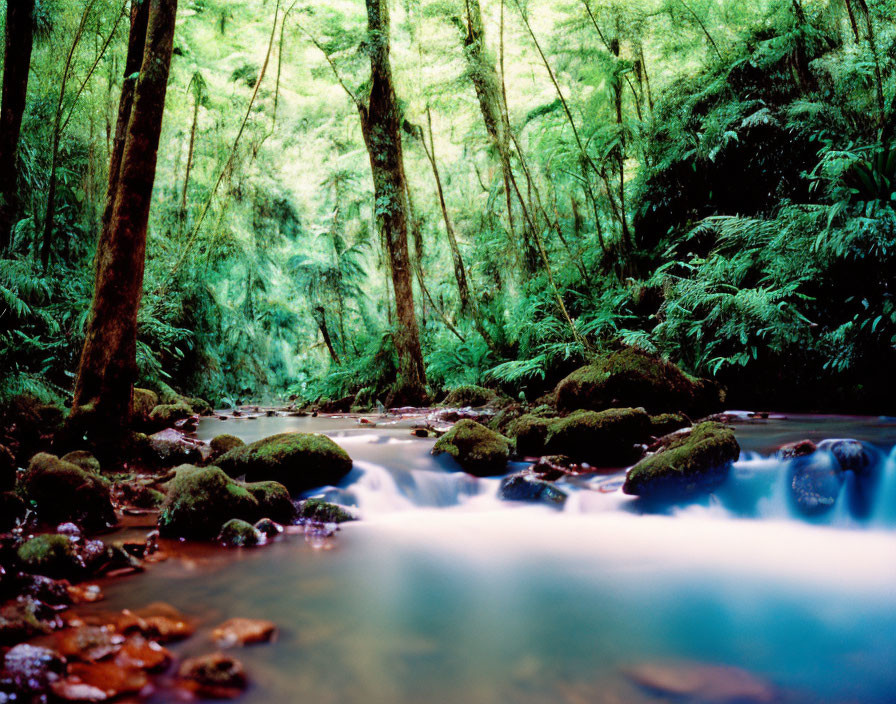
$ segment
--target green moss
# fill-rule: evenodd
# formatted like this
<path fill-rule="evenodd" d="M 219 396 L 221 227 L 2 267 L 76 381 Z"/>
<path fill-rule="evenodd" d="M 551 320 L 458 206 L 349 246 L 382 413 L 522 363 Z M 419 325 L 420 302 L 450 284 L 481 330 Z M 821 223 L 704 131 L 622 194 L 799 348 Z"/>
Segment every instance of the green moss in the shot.
<path fill-rule="evenodd" d="M 67 536 L 55 534 L 44 534 L 32 538 L 19 547 L 17 555 L 23 569 L 31 574 L 39 574 L 54 578 L 67 578 L 82 571 L 83 567 L 78 557 L 71 541 Z"/>
<path fill-rule="evenodd" d="M 558 384 L 556 391 L 557 406 L 562 412 L 583 409 L 598 411 L 614 407 L 643 407 L 653 413 L 683 411 L 702 414 L 721 409 L 724 398 L 719 388 L 713 384 L 689 376 L 673 364 L 659 357 L 631 348 L 607 354 L 593 364 L 575 371 Z"/>
<path fill-rule="evenodd" d="M 60 459 L 64 462 L 68 462 L 77 466 L 85 471 L 95 474 L 100 474 L 101 470 L 100 463 L 92 453 L 85 451 L 74 451 L 65 455 Z"/>
<path fill-rule="evenodd" d="M 292 523 L 296 515 L 296 510 L 289 493 L 285 486 L 277 482 L 267 481 L 247 484 L 246 488 L 259 505 L 259 512 L 262 517 L 271 519 L 280 523 Z"/>
<path fill-rule="evenodd" d="M 649 433 L 649 417 L 642 409 L 622 408 L 599 412 L 589 411 L 578 411 L 567 417 L 550 421 L 545 446 L 546 453 L 566 455 L 576 460 L 604 467 L 628 465 L 639 458 L 643 450 L 637 445 L 647 440 Z"/>
<path fill-rule="evenodd" d="M 508 439 L 469 419 L 464 419 L 455 424 L 444 436 L 437 441 L 433 449 L 433 454 L 446 453 L 453 457 L 466 472 L 479 476 L 494 476 L 505 472 L 510 448 Z"/>
<path fill-rule="evenodd" d="M 159 403 L 159 396 L 153 391 L 135 387 L 133 391 L 132 412 L 132 421 L 136 423 L 146 423 L 149 419 L 151 412 Z"/>
<path fill-rule="evenodd" d="M 245 521 L 238 519 L 231 519 L 223 525 L 217 537 L 218 541 L 229 547 L 251 547 L 257 545 L 261 542 L 262 536 L 260 532 L 251 524 Z"/>
<path fill-rule="evenodd" d="M 352 469 L 352 461 L 348 454 L 331 439 L 321 434 L 287 433 L 267 438 L 245 446 L 233 448 L 215 462 L 230 475 L 236 477 L 244 475 L 249 482 L 272 480 L 281 483 L 294 495 L 323 486 L 337 483 Z"/>
<path fill-rule="evenodd" d="M 551 420 L 531 414 L 527 414 L 510 423 L 508 433 L 516 442 L 516 450 L 519 455 L 526 456 L 540 456 L 544 453 L 546 441 L 551 424 Z"/>
<path fill-rule="evenodd" d="M 298 516 L 301 520 L 318 522 L 323 523 L 341 523 L 356 520 L 354 516 L 344 509 L 334 504 L 326 502 L 320 499 L 309 499 L 301 503 L 299 507 Z"/>
<path fill-rule="evenodd" d="M 651 430 L 651 434 L 656 437 L 661 437 L 673 432 L 687 427 L 691 425 L 690 421 L 682 414 L 674 413 L 666 413 L 650 417 Z"/>
<path fill-rule="evenodd" d="M 448 407 L 479 407 L 487 405 L 496 399 L 498 394 L 493 390 L 474 385 L 464 385 L 451 390 L 441 405 Z"/>
<path fill-rule="evenodd" d="M 211 452 L 210 461 L 222 456 L 234 448 L 242 447 L 246 444 L 240 439 L 230 434 L 223 434 L 217 436 L 211 440 L 210 445 Z"/>
<path fill-rule="evenodd" d="M 190 406 L 194 414 L 197 414 L 201 416 L 209 416 L 213 414 L 213 408 L 208 402 L 201 398 L 195 397 L 182 397 L 181 399 L 186 405 Z"/>
<path fill-rule="evenodd" d="M 172 426 L 178 421 L 186 419 L 193 415 L 193 409 L 188 405 L 181 401 L 171 404 L 158 405 L 152 411 L 149 416 L 150 423 L 157 427 L 167 428 Z"/>
<path fill-rule="evenodd" d="M 624 493 L 643 496 L 653 496 L 691 494 L 713 489 L 726 477 L 732 463 L 738 458 L 740 450 L 732 430 L 719 423 L 709 422 L 699 424 L 689 431 L 667 437 L 664 448 L 644 459 L 629 471 L 623 489 Z"/>
<path fill-rule="evenodd" d="M 26 500 L 33 502 L 41 519 L 51 523 L 73 521 L 81 523 L 87 530 L 100 529 L 117 523 L 111 500 L 109 483 L 104 479 L 75 465 L 45 453 L 40 453 L 32 459 L 22 479 L 20 489 Z"/>

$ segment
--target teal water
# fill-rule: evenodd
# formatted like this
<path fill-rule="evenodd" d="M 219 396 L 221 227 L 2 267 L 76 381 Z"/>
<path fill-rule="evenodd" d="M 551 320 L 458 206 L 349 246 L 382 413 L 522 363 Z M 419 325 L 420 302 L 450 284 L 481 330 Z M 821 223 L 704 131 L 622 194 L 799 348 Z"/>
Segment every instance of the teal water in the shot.
<path fill-rule="evenodd" d="M 289 430 L 326 431 L 356 459 L 356 468 L 343 484 L 321 493 L 351 506 L 364 517 L 324 543 L 295 534 L 265 548 L 233 552 L 182 543 L 175 558 L 151 567 L 145 575 L 108 584 L 105 607 L 132 607 L 162 599 L 200 618 L 200 633 L 176 649 L 183 655 L 209 651 L 208 631 L 230 616 L 269 618 L 282 627 L 277 643 L 238 651 L 254 681 L 244 702 L 428 702 L 497 704 L 507 702 L 635 702 L 700 701 L 693 698 L 670 699 L 633 685 L 624 675 L 627 668 L 653 662 L 703 663 L 739 667 L 775 686 L 775 698 L 761 701 L 882 704 L 896 702 L 896 530 L 887 516 L 896 504 L 892 425 L 871 419 L 804 419 L 738 427 L 745 453 L 720 495 L 710 500 L 660 513 L 640 511 L 613 487 L 619 476 L 600 477 L 572 488 L 566 511 L 501 503 L 494 496 L 497 480 L 476 480 L 456 471 L 448 460 L 430 457 L 431 441 L 409 438 L 407 421 L 370 429 L 350 419 L 261 418 L 252 420 L 203 421 L 197 434 L 206 439 L 226 430 L 250 440 Z M 802 520 L 787 509 L 781 493 L 787 466 L 767 456 L 773 446 L 817 431 L 828 437 L 857 436 L 878 446 L 884 473 L 874 516 L 858 522 L 837 507 L 824 522 Z"/>

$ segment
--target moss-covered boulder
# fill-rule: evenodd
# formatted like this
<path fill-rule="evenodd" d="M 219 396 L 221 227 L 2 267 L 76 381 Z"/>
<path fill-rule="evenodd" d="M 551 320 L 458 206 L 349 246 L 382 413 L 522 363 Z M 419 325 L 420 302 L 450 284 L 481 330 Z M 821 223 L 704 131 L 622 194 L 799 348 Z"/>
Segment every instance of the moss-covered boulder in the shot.
<path fill-rule="evenodd" d="M 17 463 L 13 454 L 6 446 L 0 444 L 0 491 L 5 491 L 13 488 L 16 482 Z"/>
<path fill-rule="evenodd" d="M 719 486 L 728 475 L 731 465 L 739 457 L 740 449 L 732 429 L 715 422 L 707 422 L 696 425 L 691 429 L 665 438 L 659 451 L 647 457 L 629 470 L 623 488 L 624 493 L 651 498 L 677 498 L 711 491 Z"/>
<path fill-rule="evenodd" d="M 21 481 L 21 492 L 25 499 L 34 504 L 41 519 L 51 523 L 73 521 L 79 523 L 87 530 L 101 529 L 117 523 L 111 499 L 109 483 L 101 477 L 50 454 L 41 453 L 33 457 Z"/>
<path fill-rule="evenodd" d="M 642 407 L 655 414 L 680 411 L 700 415 L 704 415 L 721 409 L 725 396 L 716 384 L 690 376 L 675 365 L 657 356 L 632 348 L 627 348 L 606 355 L 593 364 L 580 368 L 561 381 L 556 388 L 556 402 L 559 410 L 566 412 L 582 409 L 598 411 L 616 407 Z"/>
<path fill-rule="evenodd" d="M 509 435 L 516 440 L 516 450 L 519 455 L 527 457 L 536 457 L 544 454 L 552 419 L 542 417 L 532 414 L 526 414 L 512 422 L 509 426 Z"/>
<path fill-rule="evenodd" d="M 508 439 L 472 420 L 466 419 L 458 422 L 443 436 L 437 441 L 433 449 L 433 454 L 447 453 L 454 458 L 466 472 L 478 476 L 493 476 L 505 473 L 510 450 Z"/>
<path fill-rule="evenodd" d="M 160 532 L 165 535 L 203 539 L 212 539 L 218 534 L 222 525 L 233 517 L 247 521 L 254 521 L 260 518 L 258 501 L 244 485 L 235 481 L 217 467 L 203 468 L 187 465 L 177 468 L 175 477 L 172 481 L 158 521 Z"/>
<path fill-rule="evenodd" d="M 21 545 L 17 551 L 17 555 L 21 568 L 28 573 L 42 575 L 56 579 L 76 577 L 84 571 L 84 566 L 78 555 L 74 545 L 68 536 L 57 534 L 43 534 L 32 538 Z"/>
<path fill-rule="evenodd" d="M 497 398 L 498 394 L 494 390 L 475 385 L 464 385 L 451 390 L 441 405 L 448 407 L 479 407 L 486 406 Z"/>
<path fill-rule="evenodd" d="M 223 525 L 217 538 L 217 541 L 228 547 L 250 547 L 258 545 L 263 539 L 262 534 L 251 524 L 245 521 L 238 519 L 231 519 Z"/>
<path fill-rule="evenodd" d="M 337 505 L 318 499 L 310 499 L 300 503 L 298 511 L 298 518 L 302 521 L 308 522 L 329 523 L 342 523 L 356 520 L 354 515 Z"/>
<path fill-rule="evenodd" d="M 537 478 L 529 474 L 521 473 L 504 478 L 499 488 L 499 498 L 506 501 L 534 503 L 543 503 L 558 509 L 563 507 L 568 495 L 549 482 Z"/>
<path fill-rule="evenodd" d="M 650 417 L 651 434 L 655 437 L 663 437 L 678 430 L 685 428 L 692 424 L 682 413 L 664 413 L 656 415 Z"/>
<path fill-rule="evenodd" d="M 210 441 L 210 450 L 209 463 L 214 463 L 215 460 L 233 449 L 245 446 L 245 444 L 241 439 L 229 434 L 222 434 L 217 436 Z"/>
<path fill-rule="evenodd" d="M 173 427 L 175 423 L 190 417 L 193 415 L 193 408 L 182 401 L 178 401 L 174 403 L 158 405 L 153 409 L 149 415 L 149 423 L 155 427 L 162 428 L 168 428 Z"/>
<path fill-rule="evenodd" d="M 192 409 L 194 414 L 202 416 L 208 416 L 213 415 L 214 411 L 210 403 L 202 398 L 196 397 L 182 397 L 182 401 Z"/>
<path fill-rule="evenodd" d="M 352 461 L 348 454 L 331 439 L 321 434 L 287 433 L 277 435 L 231 450 L 218 459 L 216 464 L 232 477 L 245 476 L 247 481 L 252 482 L 271 480 L 281 483 L 294 495 L 316 488 L 337 483 L 352 470 Z"/>
<path fill-rule="evenodd" d="M 568 456 L 576 460 L 604 467 L 628 465 L 637 460 L 644 453 L 641 444 L 647 439 L 650 429 L 649 417 L 643 409 L 621 408 L 599 412 L 589 411 L 578 411 L 567 417 L 550 421 L 545 446 L 547 454 Z"/>
<path fill-rule="evenodd" d="M 244 485 L 258 504 L 260 516 L 271 519 L 279 523 L 292 523 L 296 516 L 296 509 L 291 499 L 289 492 L 284 485 L 273 481 L 264 481 Z"/>
<path fill-rule="evenodd" d="M 62 456 L 61 460 L 73 464 L 86 471 L 95 474 L 100 474 L 101 470 L 101 466 L 99 461 L 91 452 L 81 450 L 67 453 L 66 455 Z"/>
<path fill-rule="evenodd" d="M 132 410 L 131 418 L 133 423 L 141 425 L 145 424 L 149 421 L 151 413 L 155 407 L 159 405 L 160 401 L 158 394 L 148 389 L 138 388 L 135 387 L 133 391 Z"/>

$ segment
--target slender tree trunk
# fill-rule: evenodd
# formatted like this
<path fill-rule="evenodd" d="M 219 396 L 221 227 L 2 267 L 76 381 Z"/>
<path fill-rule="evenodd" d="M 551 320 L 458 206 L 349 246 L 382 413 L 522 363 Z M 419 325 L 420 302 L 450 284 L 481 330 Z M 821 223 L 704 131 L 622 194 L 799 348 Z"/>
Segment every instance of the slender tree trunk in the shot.
<path fill-rule="evenodd" d="M 875 71 L 876 93 L 878 105 L 878 120 L 880 128 L 882 142 L 886 140 L 887 133 L 892 129 L 892 125 L 887 125 L 886 106 L 883 77 L 877 50 L 877 43 L 873 20 L 866 0 L 857 0 L 865 18 L 867 35 L 870 48 L 872 55 Z"/>
<path fill-rule="evenodd" d="M 860 34 L 858 25 L 852 5 L 851 0 L 844 0 L 844 3 L 848 16 L 853 33 L 856 44 L 860 43 Z"/>
<path fill-rule="evenodd" d="M 341 363 L 333 344 L 326 320 L 325 309 L 321 306 L 319 306 L 314 309 L 316 321 L 317 322 L 326 346 L 333 361 L 338 367 Z"/>
<path fill-rule="evenodd" d="M 7 0 L 4 70 L 2 93 L 2 109 L 0 113 L 0 256 L 6 250 L 11 242 L 11 231 L 16 218 L 18 207 L 17 191 L 18 171 L 17 155 L 22 121 L 25 110 L 33 40 L 33 26 L 34 0 Z"/>
<path fill-rule="evenodd" d="M 192 122 L 183 187 L 181 197 L 180 216 L 182 225 L 186 221 L 187 201 L 188 190 L 193 163 L 196 137 L 198 125 L 199 110 L 203 92 L 203 80 L 201 75 L 197 72 L 190 83 L 194 90 L 194 106 Z"/>
<path fill-rule="evenodd" d="M 178 0 L 144 0 L 147 15 L 143 57 L 136 85 L 125 82 L 121 104 L 130 104 L 130 115 L 124 135 L 120 163 L 116 164 L 115 153 L 110 166 L 118 177 L 110 182 L 110 192 L 114 194 L 107 231 L 103 233 L 96 259 L 96 282 L 77 379 L 70 423 L 98 446 L 116 447 L 129 423 L 136 369 L 137 316 L 142 294 L 147 230 L 173 45 Z M 139 18 L 141 8 L 135 8 L 134 18 Z M 132 37 L 131 47 L 140 42 Z"/>
<path fill-rule="evenodd" d="M 368 49 L 371 65 L 371 79 L 368 105 L 358 103 L 363 134 L 369 155 L 375 191 L 376 205 L 388 255 L 394 292 L 397 323 L 394 339 L 399 361 L 398 377 L 393 395 L 393 404 L 400 405 L 422 403 L 426 397 L 426 378 L 415 310 L 412 280 L 413 275 L 408 244 L 408 208 L 401 136 L 400 130 L 402 117 L 395 93 L 390 62 L 390 27 L 387 0 L 366 0 L 368 20 Z"/>

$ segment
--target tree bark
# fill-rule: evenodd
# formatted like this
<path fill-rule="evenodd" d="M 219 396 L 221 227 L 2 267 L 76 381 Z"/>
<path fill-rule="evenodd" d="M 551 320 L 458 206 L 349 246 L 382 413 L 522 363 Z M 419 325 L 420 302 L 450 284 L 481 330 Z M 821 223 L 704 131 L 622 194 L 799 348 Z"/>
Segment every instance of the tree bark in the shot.
<path fill-rule="evenodd" d="M 116 153 L 112 156 L 110 182 L 111 208 L 97 254 L 95 287 L 77 379 L 70 423 L 93 444 L 100 447 L 114 447 L 119 444 L 129 423 L 136 370 L 137 316 L 142 295 L 147 230 L 173 45 L 178 0 L 143 0 L 144 8 L 136 7 L 132 19 L 139 19 L 141 8 L 146 10 L 144 49 L 136 86 L 126 80 L 122 96 L 122 108 L 130 104 L 130 115 L 123 136 L 120 162 L 116 170 Z M 139 44 L 139 38 L 132 37 L 131 48 Z"/>
<path fill-rule="evenodd" d="M 394 292 L 397 321 L 394 340 L 399 362 L 398 377 L 393 394 L 393 405 L 416 405 L 426 399 L 426 378 L 415 310 L 411 266 L 408 243 L 408 208 L 401 133 L 402 115 L 395 95 L 390 60 L 390 26 L 387 0 L 366 0 L 368 20 L 368 49 L 371 65 L 371 80 L 367 105 L 358 101 L 362 130 L 369 156 L 374 184 L 376 208 L 388 255 Z"/>
<path fill-rule="evenodd" d="M 18 172 L 17 155 L 22 121 L 25 110 L 33 40 L 33 26 L 34 0 L 7 0 L 4 72 L 2 91 L 2 109 L 0 113 L 0 255 L 8 248 L 12 240 L 11 233 L 18 209 L 17 190 Z"/>

